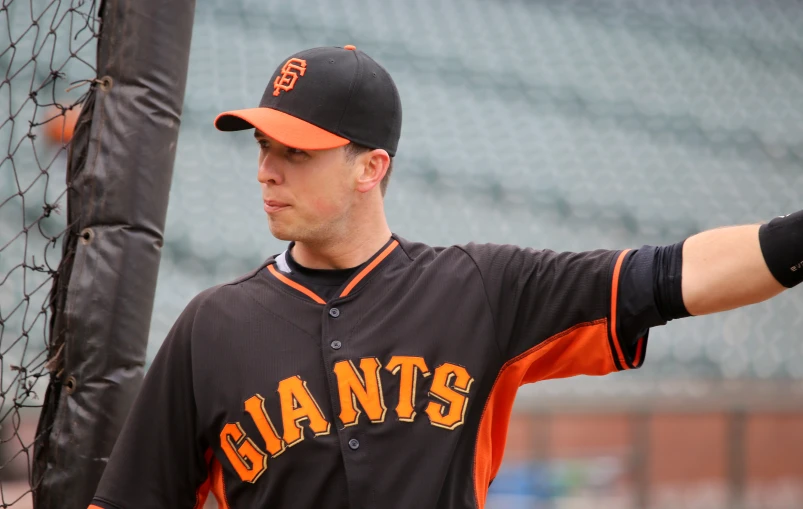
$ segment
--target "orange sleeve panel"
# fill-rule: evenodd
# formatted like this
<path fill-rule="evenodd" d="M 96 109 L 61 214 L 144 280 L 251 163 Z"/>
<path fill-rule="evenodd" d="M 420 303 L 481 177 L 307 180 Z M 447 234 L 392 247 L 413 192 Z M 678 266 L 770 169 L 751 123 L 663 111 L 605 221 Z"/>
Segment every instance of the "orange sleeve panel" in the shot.
<path fill-rule="evenodd" d="M 202 484 L 201 484 L 196 492 L 196 501 L 194 509 L 202 509 L 204 506 L 208 497 L 211 485 L 211 477 L 209 475 Z M 207 449 L 204 458 L 207 465 L 208 465 L 213 457 L 213 453 L 211 449 Z"/>
<path fill-rule="evenodd" d="M 199 488 L 197 492 L 196 504 L 194 509 L 202 509 L 207 501 L 210 491 L 215 499 L 219 509 L 230 509 L 225 492 L 225 485 L 223 477 L 222 466 L 213 455 L 211 449 L 207 451 L 206 457 L 209 463 L 209 475 L 205 481 Z M 91 505 L 89 509 L 101 509 Z"/>
<path fill-rule="evenodd" d="M 591 375 L 603 375 L 616 370 L 607 339 L 608 333 L 608 320 L 602 319 L 590 323 L 577 325 L 550 338 L 511 360 L 502 367 L 490 393 L 481 417 L 475 450 L 474 473 L 475 496 L 480 509 L 484 507 L 490 481 L 496 476 L 502 461 L 509 421 L 517 389 L 524 384 L 549 379 L 570 377 L 580 373 Z"/>
<path fill-rule="evenodd" d="M 565 378 L 582 374 L 591 376 L 608 374 L 623 369 L 630 369 L 617 335 L 617 304 L 620 272 L 628 249 L 618 254 L 612 274 L 609 317 L 573 326 L 551 337 L 505 363 L 495 381 L 480 420 L 475 451 L 474 474 L 475 495 L 480 509 L 484 506 L 490 481 L 496 476 L 502 461 L 509 421 L 516 393 L 521 385 L 549 379 Z M 636 346 L 634 366 L 640 365 L 643 348 L 643 338 Z"/>
<path fill-rule="evenodd" d="M 211 491 L 217 502 L 219 509 L 231 509 L 227 499 L 225 491 L 225 482 L 223 475 L 222 465 L 214 458 L 210 467 Z"/>

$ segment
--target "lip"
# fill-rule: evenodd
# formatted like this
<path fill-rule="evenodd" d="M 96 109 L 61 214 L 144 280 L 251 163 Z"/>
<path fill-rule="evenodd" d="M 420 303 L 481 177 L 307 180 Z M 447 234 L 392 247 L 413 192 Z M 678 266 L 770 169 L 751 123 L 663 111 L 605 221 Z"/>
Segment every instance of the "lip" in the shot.
<path fill-rule="evenodd" d="M 289 207 L 289 205 L 285 203 L 274 200 L 263 200 L 263 207 L 266 213 L 274 213 L 282 210 Z"/>

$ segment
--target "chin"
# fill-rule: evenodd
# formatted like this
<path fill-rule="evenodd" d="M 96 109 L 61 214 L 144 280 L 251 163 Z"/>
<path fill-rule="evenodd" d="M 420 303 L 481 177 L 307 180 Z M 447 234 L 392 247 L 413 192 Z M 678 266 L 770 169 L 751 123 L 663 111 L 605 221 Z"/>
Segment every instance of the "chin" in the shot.
<path fill-rule="evenodd" d="M 279 240 L 286 241 L 290 241 L 295 240 L 293 233 L 293 228 L 288 225 L 269 219 L 269 227 L 273 236 Z"/>
<path fill-rule="evenodd" d="M 326 242 L 332 237 L 328 234 L 328 229 L 319 225 L 314 226 L 307 223 L 299 224 L 298 222 L 292 223 L 285 221 L 279 221 L 269 217 L 269 226 L 272 234 L 277 240 L 311 243 L 317 243 Z"/>

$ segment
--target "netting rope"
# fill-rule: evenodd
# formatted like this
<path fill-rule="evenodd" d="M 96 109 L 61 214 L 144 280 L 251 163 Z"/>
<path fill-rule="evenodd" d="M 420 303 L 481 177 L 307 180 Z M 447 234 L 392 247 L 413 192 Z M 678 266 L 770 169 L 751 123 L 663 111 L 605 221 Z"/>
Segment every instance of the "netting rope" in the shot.
<path fill-rule="evenodd" d="M 55 290 L 71 253 L 63 253 L 64 239 L 70 228 L 65 215 L 68 188 L 66 169 L 71 137 L 77 116 L 93 85 L 97 85 L 95 57 L 100 24 L 97 0 L 2 0 L 0 11 L 0 69 L 4 69 L 0 90 L 0 262 L 0 508 L 31 508 L 31 493 L 41 479 L 35 479 L 32 468 L 33 446 L 48 430 L 35 430 L 49 374 L 60 376 L 61 334 L 53 329 L 54 315 L 63 299 Z"/>

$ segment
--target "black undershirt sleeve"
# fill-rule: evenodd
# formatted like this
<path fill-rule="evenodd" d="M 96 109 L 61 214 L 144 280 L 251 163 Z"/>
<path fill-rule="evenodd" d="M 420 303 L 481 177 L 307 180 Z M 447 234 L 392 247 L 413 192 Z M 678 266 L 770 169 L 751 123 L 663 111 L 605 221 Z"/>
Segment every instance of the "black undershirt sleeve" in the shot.
<path fill-rule="evenodd" d="M 663 319 L 667 321 L 690 316 L 685 306 L 682 294 L 682 277 L 683 247 L 685 241 L 676 244 L 655 248 L 653 279 L 653 289 L 655 294 L 656 306 Z"/>
<path fill-rule="evenodd" d="M 682 297 L 682 254 L 683 242 L 667 246 L 644 246 L 627 254 L 621 268 L 617 306 L 617 316 L 618 332 L 623 344 L 634 344 L 641 338 L 645 336 L 650 328 L 666 324 L 670 320 L 690 316 L 684 305 Z"/>
<path fill-rule="evenodd" d="M 763 256 L 768 268 L 775 279 L 786 288 L 791 288 L 803 283 L 803 210 L 792 214 L 775 218 L 768 223 L 761 226 L 759 230 L 759 241 Z"/>

